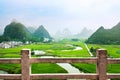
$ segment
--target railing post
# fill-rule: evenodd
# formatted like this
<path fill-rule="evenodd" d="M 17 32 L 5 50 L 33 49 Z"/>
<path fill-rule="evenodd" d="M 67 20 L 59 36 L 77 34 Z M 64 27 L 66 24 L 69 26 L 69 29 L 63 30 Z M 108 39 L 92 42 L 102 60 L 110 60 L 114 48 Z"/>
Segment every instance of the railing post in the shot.
<path fill-rule="evenodd" d="M 97 69 L 98 79 L 96 80 L 107 80 L 107 70 L 106 72 L 107 66 L 107 50 L 102 49 L 98 49 L 97 52 L 97 59 L 98 57 L 97 64 Z"/>
<path fill-rule="evenodd" d="M 29 57 L 30 55 L 30 50 L 28 49 L 23 49 L 21 52 L 22 56 L 21 61 L 22 70 L 21 68 L 22 72 L 21 70 L 22 74 L 22 75 L 21 79 L 24 80 L 30 80 L 30 70 L 31 72 L 30 67 Z"/>

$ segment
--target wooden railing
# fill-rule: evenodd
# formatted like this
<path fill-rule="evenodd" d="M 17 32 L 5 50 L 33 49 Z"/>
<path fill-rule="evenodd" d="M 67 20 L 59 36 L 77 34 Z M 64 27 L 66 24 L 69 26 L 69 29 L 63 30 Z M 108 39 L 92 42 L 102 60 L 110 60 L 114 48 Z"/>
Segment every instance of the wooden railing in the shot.
<path fill-rule="evenodd" d="M 12 59 L 4 58 L 3 60 L 1 57 L 0 62 L 1 63 L 21 63 L 22 67 L 21 72 L 21 74 L 0 74 L 0 79 L 11 80 L 24 80 L 41 79 L 61 79 L 59 80 L 66 79 L 89 79 L 104 80 L 112 78 L 120 78 L 120 74 L 107 74 L 106 70 L 107 68 L 107 64 L 120 64 L 120 59 L 115 59 L 107 58 L 107 51 L 105 50 L 100 50 L 102 49 L 97 50 L 97 57 L 93 58 L 30 58 L 31 54 L 30 56 L 30 50 L 26 49 L 22 50 L 21 51 L 22 56 L 21 59 L 14 59 L 16 58 Z M 93 74 L 92 73 L 90 74 L 71 74 L 63 73 L 65 74 L 60 73 L 56 74 L 31 74 L 30 64 L 33 63 L 47 63 L 45 62 L 54 63 L 75 63 L 73 62 L 82 63 L 92 63 L 96 64 L 97 67 L 96 68 L 97 73 Z"/>

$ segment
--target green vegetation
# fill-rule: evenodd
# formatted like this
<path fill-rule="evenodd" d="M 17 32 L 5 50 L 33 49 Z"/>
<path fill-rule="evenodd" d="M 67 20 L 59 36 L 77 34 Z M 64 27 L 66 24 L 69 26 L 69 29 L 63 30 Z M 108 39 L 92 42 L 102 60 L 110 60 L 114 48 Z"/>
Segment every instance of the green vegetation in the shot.
<path fill-rule="evenodd" d="M 106 49 L 109 57 L 118 58 L 120 58 L 120 52 L 119 54 L 120 49 L 120 45 L 104 45 L 92 44 L 88 44 L 89 49 L 92 47 L 95 49 L 101 48 Z M 96 54 L 95 52 L 94 54 Z"/>
<path fill-rule="evenodd" d="M 1 57 L 0 55 L 1 58 L 7 57 L 12 58 L 12 57 L 16 58 L 17 57 L 21 57 L 20 53 L 21 49 L 26 48 L 33 50 L 42 50 L 46 52 L 47 54 L 45 55 L 50 55 L 62 57 L 89 57 L 89 55 L 83 43 L 81 42 L 57 42 L 55 43 L 40 43 L 28 45 L 21 46 L 14 48 L 4 49 L 0 49 L 0 53 Z M 76 46 L 80 46 L 84 49 L 80 50 L 72 50 L 75 49 Z M 74 46 L 69 46 L 69 45 L 73 45 Z"/>
<path fill-rule="evenodd" d="M 61 43 L 65 45 L 63 45 L 59 46 L 61 45 L 57 45 L 53 46 L 56 48 L 53 52 L 52 50 L 52 54 L 53 54 L 60 57 L 90 57 L 88 53 L 86 47 L 85 49 L 84 43 L 80 42 L 68 42 L 66 43 Z M 79 46 L 83 48 L 82 50 L 72 50 L 75 49 L 75 48 L 76 47 Z M 74 47 L 68 46 L 66 45 L 69 44 L 70 44 L 74 46 Z M 61 47 L 64 49 L 60 49 L 60 47 Z M 64 47 L 62 47 L 62 46 L 63 46 Z M 65 47 L 66 47 L 66 48 L 65 49 Z"/>
<path fill-rule="evenodd" d="M 42 24 L 39 28 L 38 26 L 38 30 L 37 28 L 33 34 L 36 38 L 38 38 L 39 41 L 43 41 L 45 37 L 46 38 L 51 39 L 51 37 L 47 30 L 45 29 L 43 25 Z"/>
<path fill-rule="evenodd" d="M 116 58 L 120 58 L 120 54 L 119 53 L 120 49 L 120 45 L 105 45 L 91 44 L 87 44 L 90 50 L 91 47 L 95 49 L 95 50 L 101 48 L 99 49 L 103 48 L 101 49 L 106 49 L 108 53 L 108 57 Z M 96 65 L 94 64 L 84 64 L 76 63 L 71 64 L 73 65 L 82 71 L 86 73 L 95 73 L 96 71 Z M 120 64 L 108 64 L 107 68 L 107 72 L 110 73 L 120 73 L 119 67 L 120 69 Z M 92 53 L 96 55 L 96 52 Z"/>
<path fill-rule="evenodd" d="M 119 23 L 111 29 L 104 29 L 104 27 L 100 27 L 94 34 L 91 34 L 93 35 L 89 38 L 88 39 L 86 42 L 86 43 L 95 44 L 120 44 L 120 23 Z"/>
<path fill-rule="evenodd" d="M 0 70 L 6 71 L 6 72 L 14 74 L 18 74 L 21 73 L 21 65 L 19 64 L 0 64 Z"/>
<path fill-rule="evenodd" d="M 90 57 L 90 56 L 87 51 L 85 47 L 83 42 L 81 41 L 77 41 L 63 40 L 63 41 L 51 43 L 36 43 L 28 45 L 21 46 L 14 48 L 4 49 L 0 49 L 0 57 L 3 58 L 20 58 L 21 56 L 20 51 L 22 50 L 20 49 L 27 48 L 33 50 L 42 50 L 46 52 L 45 56 L 46 55 L 50 55 L 58 57 Z M 32 73 L 66 73 L 66 71 L 57 65 L 55 64 L 45 63 L 43 64 L 32 64 Z M 91 44 L 87 44 L 90 50 L 91 47 L 95 48 L 93 49 L 99 48 L 103 48 L 107 49 L 108 53 L 108 56 L 118 58 L 120 57 L 120 45 L 103 45 Z M 83 63 L 85 64 L 76 63 L 72 63 L 72 65 L 73 65 L 82 71 L 86 73 L 95 73 L 96 71 L 96 65 L 94 64 L 89 64 Z M 20 64 L 13 64 L 15 65 L 9 64 L 0 64 L 0 69 L 6 71 L 10 73 L 20 73 L 21 69 L 21 68 Z M 107 68 L 107 71 L 110 73 L 120 73 L 119 66 L 120 68 L 120 64 L 109 64 Z M 76 46 L 77 47 L 79 46 L 83 48 L 82 50 L 74 50 Z M 34 57 L 41 57 L 39 56 L 31 56 Z"/>
<path fill-rule="evenodd" d="M 32 70 L 33 75 L 34 73 L 38 74 L 36 73 L 67 73 L 67 71 L 63 69 L 59 66 L 55 64 L 45 63 L 41 63 L 43 64 L 32 64 L 31 68 Z M 0 70 L 6 71 L 6 72 L 14 74 L 20 74 L 21 72 L 21 65 L 19 64 L 0 64 Z"/>
<path fill-rule="evenodd" d="M 85 73 L 96 73 L 96 65 L 94 64 L 89 64 L 81 63 L 83 64 L 77 63 L 72 63 L 72 65 L 79 69 L 81 71 Z"/>
<path fill-rule="evenodd" d="M 76 67 L 82 71 L 86 73 L 96 73 L 96 64 L 85 64 L 73 63 L 72 65 Z M 107 72 L 110 73 L 120 73 L 119 67 L 120 69 L 120 64 L 108 64 L 107 67 Z"/>
<path fill-rule="evenodd" d="M 89 55 L 83 43 L 82 42 L 78 42 L 64 41 L 66 42 L 62 41 L 61 42 L 47 43 L 37 43 L 28 45 L 20 46 L 15 48 L 3 49 L 1 47 L 0 52 L 0 57 L 3 58 L 20 58 L 21 56 L 20 51 L 22 50 L 20 49 L 27 48 L 33 50 L 42 50 L 46 52 L 45 56 L 46 55 L 49 55 L 63 57 L 89 57 Z M 58 64 L 52 64 L 46 63 L 44 64 L 32 64 L 32 70 L 33 72 L 31 73 L 66 73 L 66 71 L 62 68 L 57 65 Z M 12 64 L 0 64 L 0 70 L 2 70 L 6 71 L 10 73 L 20 73 L 21 69 L 21 66 L 17 64 L 15 64 L 12 66 L 11 66 Z M 75 49 L 76 46 L 80 46 L 84 49 L 76 51 L 72 49 Z M 31 56 L 34 57 L 41 57 L 39 56 Z M 69 45 L 73 45 L 74 46 L 69 46 Z"/>
<path fill-rule="evenodd" d="M 66 71 L 59 66 L 55 64 L 51 63 L 43 63 L 41 64 L 32 64 L 32 72 L 33 74 L 42 73 L 67 73 L 67 71 Z"/>
<path fill-rule="evenodd" d="M 5 27 L 5 28 L 3 36 L 5 40 L 9 41 L 14 40 L 23 41 L 28 40 L 31 34 L 24 25 L 20 23 L 13 22 L 11 23 Z"/>

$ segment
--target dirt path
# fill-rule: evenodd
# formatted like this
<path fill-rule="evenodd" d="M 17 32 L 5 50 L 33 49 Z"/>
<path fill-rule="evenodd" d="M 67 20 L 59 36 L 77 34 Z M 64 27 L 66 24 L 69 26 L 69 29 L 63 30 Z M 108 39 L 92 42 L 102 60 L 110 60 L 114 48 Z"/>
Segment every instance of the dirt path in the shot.
<path fill-rule="evenodd" d="M 82 72 L 81 71 L 70 64 L 68 63 L 55 63 L 65 69 L 69 74 L 72 73 L 84 73 Z M 55 58 L 52 56 L 41 56 L 41 58 Z M 85 79 L 66 79 L 69 80 L 87 80 Z"/>
<path fill-rule="evenodd" d="M 91 57 L 92 56 L 94 55 L 90 52 L 88 47 L 86 43 L 84 43 L 85 46 Z"/>

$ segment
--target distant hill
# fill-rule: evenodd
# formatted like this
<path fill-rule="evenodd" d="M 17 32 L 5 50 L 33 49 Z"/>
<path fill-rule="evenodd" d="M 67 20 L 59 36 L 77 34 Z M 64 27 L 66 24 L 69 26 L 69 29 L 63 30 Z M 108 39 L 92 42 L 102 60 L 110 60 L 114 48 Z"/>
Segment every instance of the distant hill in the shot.
<path fill-rule="evenodd" d="M 3 33 L 3 30 L 0 26 L 0 37 Z"/>
<path fill-rule="evenodd" d="M 34 30 L 34 28 L 30 27 L 27 29 L 23 24 L 16 21 L 16 20 L 14 21 L 13 21 L 5 27 L 3 35 L 0 36 L 0 42 L 5 41 L 20 41 L 24 42 L 28 41 L 35 42 L 51 42 L 52 40 L 52 38 L 48 32 L 44 27 L 44 26 L 41 25 L 38 29 Z"/>
<path fill-rule="evenodd" d="M 66 38 L 68 38 L 72 36 L 72 35 L 71 31 L 67 28 L 66 28 L 62 31 L 62 35 Z"/>
<path fill-rule="evenodd" d="M 73 36 L 77 38 L 85 39 L 89 38 L 93 33 L 93 31 L 91 30 L 86 29 L 88 28 L 83 28 L 81 32 Z"/>
<path fill-rule="evenodd" d="M 49 33 L 44 27 L 43 25 L 42 25 L 37 28 L 39 29 L 36 29 L 34 33 L 33 32 L 34 36 L 35 36 L 39 38 L 49 38 L 50 40 L 51 37 Z"/>
<path fill-rule="evenodd" d="M 19 41 L 27 40 L 31 35 L 31 34 L 23 24 L 16 22 L 11 22 L 10 24 L 5 27 L 3 35 L 3 37 L 6 38 L 4 39 L 9 41 L 10 40 L 21 40 Z"/>
<path fill-rule="evenodd" d="M 57 40 L 66 39 L 67 38 L 71 38 L 73 35 L 69 29 L 67 28 L 63 29 L 65 30 L 60 31 L 60 30 L 55 33 L 54 38 Z"/>
<path fill-rule="evenodd" d="M 110 29 L 104 29 L 104 28 L 102 25 L 94 34 L 93 32 L 92 36 L 90 36 L 86 42 L 86 43 L 99 44 L 120 44 L 120 23 L 117 24 L 117 25 Z"/>
<path fill-rule="evenodd" d="M 28 31 L 32 33 L 34 33 L 36 29 L 33 27 L 27 27 Z"/>

